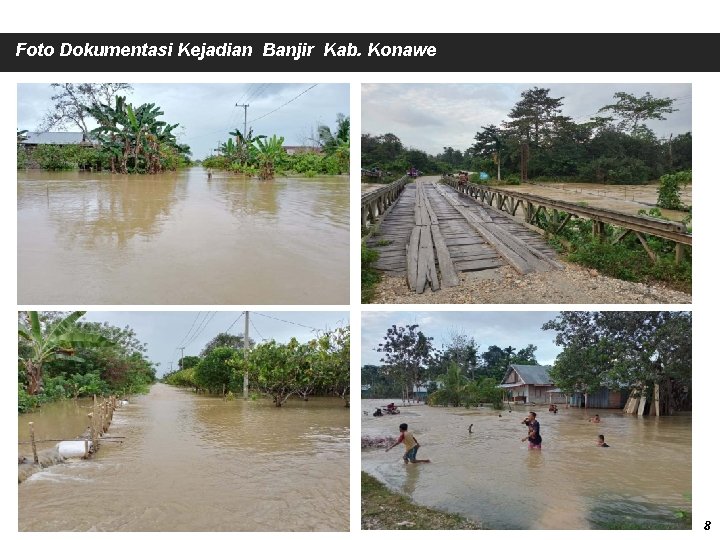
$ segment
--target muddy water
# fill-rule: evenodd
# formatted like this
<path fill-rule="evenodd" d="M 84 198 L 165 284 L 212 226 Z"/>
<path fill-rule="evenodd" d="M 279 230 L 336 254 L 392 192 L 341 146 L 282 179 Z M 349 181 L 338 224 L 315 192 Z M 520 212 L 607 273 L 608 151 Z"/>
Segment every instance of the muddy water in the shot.
<path fill-rule="evenodd" d="M 656 205 L 659 184 L 639 185 L 608 185 L 584 183 L 544 183 L 542 184 L 524 184 L 520 186 L 502 186 L 506 189 L 541 196 L 573 203 L 585 202 L 592 207 L 612 210 L 636 216 L 639 210 L 648 211 Z M 682 221 L 688 213 L 674 210 L 660 209 L 663 216 L 671 220 Z M 681 190 L 680 197 L 683 203 L 688 205 L 692 205 L 692 186 L 688 185 Z"/>
<path fill-rule="evenodd" d="M 149 395 L 138 397 L 116 412 L 109 434 L 125 437 L 123 444 L 104 443 L 95 459 L 57 465 L 36 474 L 19 486 L 19 531 L 318 531 L 340 531 L 349 529 L 349 413 L 338 398 L 290 402 L 279 410 L 266 400 L 225 402 L 163 385 L 154 385 Z"/>
<path fill-rule="evenodd" d="M 173 173 L 143 176 L 127 176 L 98 173 L 29 171 L 18 173 L 18 302 L 24 304 L 341 304 L 349 302 L 349 182 L 347 177 L 281 178 L 266 182 L 217 172 L 210 181 L 201 167 Z"/>
<path fill-rule="evenodd" d="M 377 418 L 363 414 L 362 434 L 373 436 L 398 435 L 398 424 L 405 421 L 421 443 L 417 459 L 431 459 L 432 463 L 405 466 L 402 462 L 402 447 L 396 447 L 388 453 L 381 449 L 362 450 L 362 468 L 380 479 L 393 489 L 407 494 L 417 503 L 462 514 L 495 529 L 571 529 L 606 528 L 609 523 L 645 523 L 652 528 L 678 522 L 672 512 L 690 509 L 691 475 L 691 420 L 689 416 L 647 418 L 625 415 L 620 411 L 563 409 L 555 416 L 537 407 L 543 441 L 541 451 L 531 451 L 520 440 L 528 432 L 521 423 L 527 409 L 516 409 L 512 412 L 439 408 L 418 405 L 401 408 L 401 414 Z M 363 400 L 362 408 L 371 414 L 374 408 L 390 401 Z M 598 433 L 604 433 L 609 449 L 595 446 Z M 587 423 L 587 414 L 601 414 L 601 424 Z M 474 423 L 472 435 L 466 428 Z"/>

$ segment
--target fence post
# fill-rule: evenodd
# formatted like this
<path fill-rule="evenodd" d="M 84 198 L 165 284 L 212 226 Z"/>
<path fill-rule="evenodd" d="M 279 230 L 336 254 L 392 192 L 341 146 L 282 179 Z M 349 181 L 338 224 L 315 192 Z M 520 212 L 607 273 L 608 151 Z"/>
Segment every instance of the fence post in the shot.
<path fill-rule="evenodd" d="M 34 429 L 34 422 L 29 422 L 30 432 L 31 443 L 33 454 L 34 463 L 37 464 L 39 463 L 39 460 L 37 452 Z"/>

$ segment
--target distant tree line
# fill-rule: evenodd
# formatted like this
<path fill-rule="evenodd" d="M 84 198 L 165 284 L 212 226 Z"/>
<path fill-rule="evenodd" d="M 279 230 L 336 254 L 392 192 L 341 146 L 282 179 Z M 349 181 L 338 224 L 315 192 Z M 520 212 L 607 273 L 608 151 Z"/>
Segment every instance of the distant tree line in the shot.
<path fill-rule="evenodd" d="M 587 121 L 577 122 L 562 114 L 563 98 L 550 97 L 550 89 L 534 87 L 521 93 L 521 98 L 508 113 L 508 120 L 499 125 L 481 126 L 474 138 L 474 143 L 463 151 L 445 146 L 442 153 L 431 155 L 421 150 L 406 148 L 398 137 L 391 133 L 380 135 L 362 134 L 362 168 L 376 168 L 401 173 L 413 166 L 428 174 L 464 170 L 483 172 L 496 179 L 518 181 L 522 171 L 524 151 L 527 158 L 527 177 L 536 180 L 566 180 L 610 183 L 637 184 L 660 178 L 663 174 L 692 169 L 692 133 L 688 132 L 660 140 L 645 122 L 652 120 L 663 120 L 674 111 L 672 98 L 655 98 L 648 93 L 639 97 L 625 91 L 614 94 L 615 102 L 603 107 Z"/>
<path fill-rule="evenodd" d="M 485 402 L 500 406 L 504 393 L 496 387 L 502 380 L 510 364 L 538 365 L 535 355 L 537 347 L 531 344 L 519 350 L 511 346 L 503 348 L 492 344 L 483 353 L 474 339 L 461 333 L 452 335 L 448 344 L 438 351 L 432 344 L 433 338 L 425 335 L 417 325 L 400 326 L 394 325 L 387 330 L 382 343 L 377 346 L 376 351 L 384 353 L 381 366 L 365 364 L 361 371 L 361 383 L 369 388 L 365 393 L 365 397 L 411 399 L 414 387 L 426 384 L 429 396 L 428 403 L 434 405 L 457 406 L 472 406 Z"/>

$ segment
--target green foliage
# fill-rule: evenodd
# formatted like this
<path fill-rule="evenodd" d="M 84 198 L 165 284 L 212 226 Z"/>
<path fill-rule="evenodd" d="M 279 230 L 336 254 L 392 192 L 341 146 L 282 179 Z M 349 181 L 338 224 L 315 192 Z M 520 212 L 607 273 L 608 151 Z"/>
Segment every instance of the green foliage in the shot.
<path fill-rule="evenodd" d="M 196 388 L 199 386 L 195 376 L 195 367 L 190 367 L 185 369 L 167 374 L 164 380 L 165 383 L 176 386 Z"/>
<path fill-rule="evenodd" d="M 367 247 L 364 241 L 361 244 L 361 299 L 363 303 L 371 302 L 374 295 L 374 288 L 381 279 L 380 273 L 372 267 L 372 264 L 378 260 L 379 256 L 379 252 Z"/>
<path fill-rule="evenodd" d="M 627 157 L 601 157 L 593 160 L 579 168 L 578 172 L 581 177 L 592 182 L 599 182 L 613 184 L 643 184 L 649 182 L 652 170 L 642 161 L 638 159 Z"/>
<path fill-rule="evenodd" d="M 432 345 L 433 338 L 427 336 L 419 329 L 419 325 L 400 326 L 393 325 L 387 331 L 382 343 L 377 346 L 376 351 L 381 352 L 385 355 L 380 361 L 388 366 L 390 373 L 402 383 L 403 390 L 402 399 L 409 399 L 412 389 L 424 379 L 424 371 L 435 351 Z"/>
<path fill-rule="evenodd" d="M 544 330 L 556 331 L 555 343 L 563 348 L 551 371 L 554 382 L 566 392 L 578 391 L 591 393 L 603 386 L 611 388 L 630 387 L 649 396 L 657 384 L 661 393 L 661 414 L 669 414 L 673 411 L 689 407 L 692 380 L 692 314 L 688 312 L 644 312 L 621 311 L 581 312 L 562 312 L 559 316 L 543 325 Z"/>
<path fill-rule="evenodd" d="M 692 182 L 692 171 L 680 171 L 672 174 L 666 174 L 660 177 L 660 186 L 658 190 L 658 194 L 657 205 L 662 208 L 677 210 L 683 210 L 687 209 L 680 199 L 680 189 Z"/>
<path fill-rule="evenodd" d="M 40 405 L 40 401 L 39 396 L 35 395 L 31 395 L 27 393 L 25 387 L 22 383 L 18 383 L 18 412 L 21 413 L 28 412 Z"/>
<path fill-rule="evenodd" d="M 238 363 L 240 359 L 240 352 L 235 349 L 228 347 L 218 347 L 209 352 L 194 368 L 194 377 L 197 385 L 213 393 L 219 394 L 229 390 L 234 368 Z"/>

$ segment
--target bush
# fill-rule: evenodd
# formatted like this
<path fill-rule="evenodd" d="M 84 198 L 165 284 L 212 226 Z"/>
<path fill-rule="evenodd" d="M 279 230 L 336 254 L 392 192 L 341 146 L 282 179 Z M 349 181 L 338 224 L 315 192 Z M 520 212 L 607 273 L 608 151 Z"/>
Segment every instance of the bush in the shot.
<path fill-rule="evenodd" d="M 599 182 L 613 184 L 643 184 L 648 182 L 651 176 L 652 171 L 643 161 L 633 158 L 602 157 L 593 160 L 589 163 L 582 165 L 579 169 L 579 173 L 581 177 L 594 182 Z"/>
<path fill-rule="evenodd" d="M 21 413 L 27 412 L 37 407 L 40 402 L 37 396 L 30 395 L 26 392 L 25 388 L 22 383 L 18 383 L 18 412 Z"/>
<path fill-rule="evenodd" d="M 363 240 L 361 244 L 361 301 L 365 303 L 371 301 L 374 294 L 374 287 L 380 280 L 380 273 L 372 267 L 372 263 L 376 262 L 379 257 L 379 253 L 375 250 L 368 248 Z"/>
<path fill-rule="evenodd" d="M 681 171 L 676 173 L 666 174 L 660 177 L 660 186 L 658 189 L 658 194 L 657 205 L 662 208 L 674 210 L 683 210 L 687 209 L 680 199 L 680 189 L 692 182 L 692 171 Z"/>

